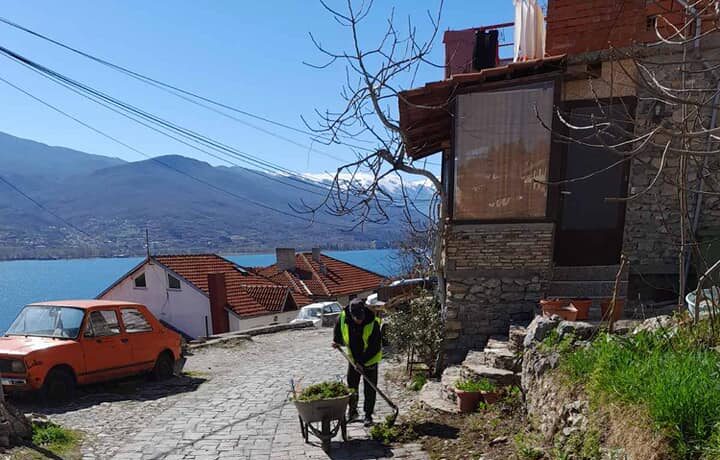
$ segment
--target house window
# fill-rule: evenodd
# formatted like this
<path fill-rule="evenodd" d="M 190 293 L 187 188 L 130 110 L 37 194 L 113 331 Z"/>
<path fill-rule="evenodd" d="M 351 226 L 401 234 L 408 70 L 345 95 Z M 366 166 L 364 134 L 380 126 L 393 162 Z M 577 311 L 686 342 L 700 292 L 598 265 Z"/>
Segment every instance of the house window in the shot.
<path fill-rule="evenodd" d="M 179 279 L 170 274 L 167 275 L 168 279 L 168 289 L 173 289 L 177 290 L 181 289 L 181 285 Z"/>
<path fill-rule="evenodd" d="M 134 284 L 135 288 L 145 288 L 147 287 L 146 276 L 144 273 L 134 278 Z"/>
<path fill-rule="evenodd" d="M 140 311 L 133 309 L 127 308 L 121 310 L 121 315 L 124 326 L 127 333 L 133 333 L 150 332 L 152 331 L 152 327 Z"/>
<path fill-rule="evenodd" d="M 543 124 L 550 128 L 552 123 L 554 96 L 554 81 L 494 91 L 480 92 L 460 95 L 457 99 L 457 116 L 455 124 L 455 158 L 454 219 L 459 220 L 496 220 L 541 219 L 546 217 L 547 187 L 541 183 L 548 179 L 551 138 L 550 132 Z"/>

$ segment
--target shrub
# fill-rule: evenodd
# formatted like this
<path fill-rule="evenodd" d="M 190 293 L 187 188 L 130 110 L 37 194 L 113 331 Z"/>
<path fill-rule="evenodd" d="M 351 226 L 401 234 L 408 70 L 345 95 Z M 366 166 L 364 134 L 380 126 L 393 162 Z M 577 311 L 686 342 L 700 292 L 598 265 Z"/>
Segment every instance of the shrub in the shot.
<path fill-rule="evenodd" d="M 412 379 L 412 381 L 409 387 L 411 390 L 416 391 L 420 391 L 424 386 L 427 382 L 427 377 L 423 374 L 415 374 Z"/>
<path fill-rule="evenodd" d="M 390 424 L 390 417 L 389 417 L 381 423 L 376 424 L 371 428 L 370 433 L 371 438 L 384 444 L 390 444 L 394 442 L 409 442 L 417 439 L 417 434 L 413 425 L 411 424 Z"/>
<path fill-rule="evenodd" d="M 32 441 L 34 445 L 45 448 L 56 453 L 62 453 L 73 447 L 78 442 L 78 435 L 74 432 L 64 428 L 51 422 L 46 422 L 42 423 L 35 423 L 32 427 Z"/>
<path fill-rule="evenodd" d="M 407 355 L 413 354 L 415 359 L 426 365 L 429 370 L 433 371 L 442 345 L 444 328 L 439 303 L 428 291 L 421 291 L 416 298 L 410 301 L 408 305 L 389 316 L 387 328 L 387 339 L 397 352 Z"/>
<path fill-rule="evenodd" d="M 324 382 L 308 386 L 297 395 L 296 400 L 306 402 L 337 398 L 346 396 L 351 394 L 352 390 L 343 383 L 334 381 L 336 382 Z"/>
<path fill-rule="evenodd" d="M 456 382 L 455 387 L 459 390 L 469 392 L 491 392 L 496 390 L 496 386 L 487 379 L 463 379 Z"/>

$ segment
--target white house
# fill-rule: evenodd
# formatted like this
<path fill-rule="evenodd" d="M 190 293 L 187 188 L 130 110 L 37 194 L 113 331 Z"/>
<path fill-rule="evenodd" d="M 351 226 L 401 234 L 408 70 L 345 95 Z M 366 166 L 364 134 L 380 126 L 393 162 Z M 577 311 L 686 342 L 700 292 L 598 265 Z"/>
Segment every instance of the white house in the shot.
<path fill-rule="evenodd" d="M 133 301 L 146 305 L 157 318 L 190 337 L 194 338 L 279 323 L 287 323 L 297 315 L 298 306 L 289 288 L 243 268 L 215 254 L 150 256 L 98 295 L 98 299 Z"/>

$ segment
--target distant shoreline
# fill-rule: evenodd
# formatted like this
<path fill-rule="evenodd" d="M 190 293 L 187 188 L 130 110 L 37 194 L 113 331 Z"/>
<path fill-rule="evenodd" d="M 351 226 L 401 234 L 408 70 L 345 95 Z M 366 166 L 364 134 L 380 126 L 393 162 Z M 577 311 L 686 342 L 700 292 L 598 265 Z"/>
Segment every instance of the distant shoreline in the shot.
<path fill-rule="evenodd" d="M 0 263 L 7 262 L 38 261 L 61 261 L 84 260 L 109 259 L 126 259 L 137 258 L 141 259 L 145 257 L 145 254 L 139 254 L 135 255 L 116 255 L 102 256 L 80 257 L 34 257 L 12 258 L 0 258 Z M 225 257 L 229 257 L 249 255 L 274 255 L 274 249 L 244 252 L 219 252 L 208 251 L 204 253 L 214 253 Z M 384 250 L 390 250 L 399 249 L 396 247 L 367 247 L 365 248 L 341 249 L 328 249 L 322 248 L 323 252 L 352 252 L 361 251 Z M 196 254 L 200 252 L 185 252 L 179 251 L 177 252 L 159 253 L 165 255 L 170 254 L 174 255 L 191 254 Z M 311 250 L 311 248 L 297 248 L 298 252 Z"/>

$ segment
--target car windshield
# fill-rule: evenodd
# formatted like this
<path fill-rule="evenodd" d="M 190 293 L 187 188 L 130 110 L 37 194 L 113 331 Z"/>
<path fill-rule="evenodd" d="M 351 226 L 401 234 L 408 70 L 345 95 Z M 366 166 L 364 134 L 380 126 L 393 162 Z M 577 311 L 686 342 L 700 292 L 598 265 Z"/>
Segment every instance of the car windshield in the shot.
<path fill-rule="evenodd" d="M 320 315 L 321 310 L 318 308 L 313 308 L 311 309 L 305 309 L 301 310 L 299 317 L 302 319 L 318 318 Z"/>
<path fill-rule="evenodd" d="M 6 335 L 17 335 L 36 336 L 60 338 L 77 338 L 81 327 L 84 315 L 84 311 L 76 308 L 57 306 L 30 305 L 25 307 L 20 313 L 8 330 Z"/>

